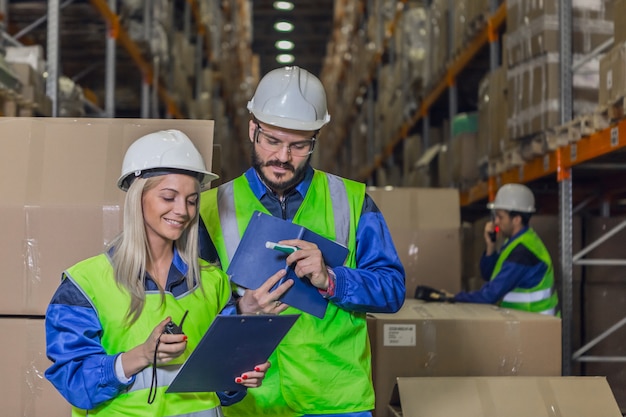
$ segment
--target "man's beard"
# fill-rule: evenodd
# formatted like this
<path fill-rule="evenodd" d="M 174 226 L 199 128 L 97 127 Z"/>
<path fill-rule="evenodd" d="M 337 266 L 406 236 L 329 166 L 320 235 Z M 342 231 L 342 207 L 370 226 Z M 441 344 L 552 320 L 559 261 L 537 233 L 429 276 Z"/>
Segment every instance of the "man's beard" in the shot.
<path fill-rule="evenodd" d="M 310 155 L 305 163 L 297 169 L 289 163 L 282 163 L 278 160 L 271 160 L 263 163 L 253 146 L 252 153 L 252 165 L 264 183 L 275 192 L 283 192 L 297 185 L 304 177 L 306 173 L 306 169 L 310 160 Z M 290 180 L 278 182 L 273 181 L 270 179 L 263 173 L 262 168 L 268 166 L 277 166 L 292 172 L 293 176 Z"/>

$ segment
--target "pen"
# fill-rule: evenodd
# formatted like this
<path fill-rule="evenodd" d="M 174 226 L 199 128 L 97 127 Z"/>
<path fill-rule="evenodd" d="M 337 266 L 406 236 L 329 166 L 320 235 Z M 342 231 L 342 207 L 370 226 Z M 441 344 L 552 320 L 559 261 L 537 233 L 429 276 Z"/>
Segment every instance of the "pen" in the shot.
<path fill-rule="evenodd" d="M 296 247 L 288 245 L 279 244 L 274 242 L 268 241 L 266 241 L 265 245 L 267 249 L 272 249 L 280 251 L 287 254 L 290 254 L 300 249 Z"/>

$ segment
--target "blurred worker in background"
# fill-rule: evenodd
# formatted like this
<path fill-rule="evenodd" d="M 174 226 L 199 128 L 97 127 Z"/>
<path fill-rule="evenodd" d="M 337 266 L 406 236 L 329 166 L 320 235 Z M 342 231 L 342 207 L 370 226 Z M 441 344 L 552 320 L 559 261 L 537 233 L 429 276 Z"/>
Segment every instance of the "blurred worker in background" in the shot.
<path fill-rule="evenodd" d="M 499 189 L 493 202 L 487 205 L 494 212 L 493 220 L 486 223 L 484 231 L 486 250 L 480 260 L 482 278 L 488 281 L 479 290 L 472 292 L 460 292 L 453 297 L 453 301 L 462 302 L 498 304 L 502 307 L 552 315 L 558 315 L 558 296 L 554 285 L 554 272 L 551 258 L 541 239 L 529 225 L 530 218 L 535 211 L 535 200 L 532 191 L 523 184 L 506 184 Z M 501 249 L 497 253 L 495 235 L 496 227 L 505 240 Z"/>
<path fill-rule="evenodd" d="M 350 251 L 344 267 L 328 268 L 319 249 L 312 243 L 297 239 L 280 242 L 301 248 L 289 256 L 288 263 L 295 263 L 295 273 L 302 279 L 308 279 L 330 303 L 322 320 L 278 301 L 293 283 L 289 279 L 272 292 L 268 291 L 278 279 L 270 279 L 260 289 L 240 291 L 237 306 L 238 313 L 293 313 L 301 316 L 270 358 L 271 366 L 261 388 L 250 391 L 241 403 L 224 408 L 225 416 L 270 416 L 337 415 L 370 417 L 374 406 L 374 394 L 371 377 L 371 357 L 366 321 L 366 312 L 394 313 L 402 306 L 405 296 L 404 271 L 381 212 L 365 192 L 365 185 L 314 169 L 310 165 L 311 155 L 318 141 L 319 130 L 329 121 L 325 90 L 319 79 L 297 65 L 273 70 L 262 78 L 248 106 L 251 116 L 248 131 L 252 155 L 252 167 L 241 176 L 203 194 L 201 202 L 201 257 L 210 261 L 219 261 L 225 271 L 255 209 L 301 225 L 323 236 L 345 245 Z"/>
<path fill-rule="evenodd" d="M 200 341 L 213 320 L 230 300 L 231 292 L 227 275 L 218 268 L 200 260 L 198 256 L 198 202 L 202 185 L 218 177 L 206 169 L 202 157 L 188 137 L 180 131 L 169 130 L 149 134 L 138 139 L 126 151 L 118 187 L 126 192 L 123 230 L 106 252 L 75 264 L 63 273 L 62 280 L 47 309 L 45 324 L 48 357 L 53 363 L 44 374 L 72 406 L 72 416 L 98 415 L 117 416 L 174 416 L 221 417 L 220 400 L 215 393 L 164 393 L 183 363 Z M 245 396 L 245 387 L 253 388 L 260 385 L 269 365 L 266 361 L 235 380 L 242 385 L 241 393 L 223 396 L 230 402 Z M 184 334 L 170 334 L 163 331 L 173 318 Z"/>

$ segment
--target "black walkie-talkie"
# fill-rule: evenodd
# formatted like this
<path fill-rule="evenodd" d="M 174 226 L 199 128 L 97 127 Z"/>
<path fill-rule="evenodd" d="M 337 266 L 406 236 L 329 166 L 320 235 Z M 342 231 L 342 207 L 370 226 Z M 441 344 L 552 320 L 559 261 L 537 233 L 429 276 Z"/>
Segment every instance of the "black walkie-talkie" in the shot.
<path fill-rule="evenodd" d="M 180 325 L 177 325 L 172 321 L 166 324 L 165 328 L 163 333 L 172 334 L 184 334 L 183 330 L 182 329 L 183 324 L 188 313 L 188 309 L 184 314 L 182 319 L 180 323 Z"/>

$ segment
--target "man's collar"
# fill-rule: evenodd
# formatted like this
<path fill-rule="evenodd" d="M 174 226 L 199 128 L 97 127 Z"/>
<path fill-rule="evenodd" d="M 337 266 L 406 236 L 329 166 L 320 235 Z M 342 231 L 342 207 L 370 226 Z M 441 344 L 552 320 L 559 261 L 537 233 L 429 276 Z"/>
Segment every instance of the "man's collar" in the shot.
<path fill-rule="evenodd" d="M 244 174 L 255 196 L 260 200 L 266 193 L 273 193 L 273 190 L 264 183 L 254 167 L 250 167 Z M 304 178 L 293 188 L 287 193 L 293 192 L 294 189 L 303 196 L 306 195 L 314 174 L 314 169 L 308 164 L 307 167 Z"/>

